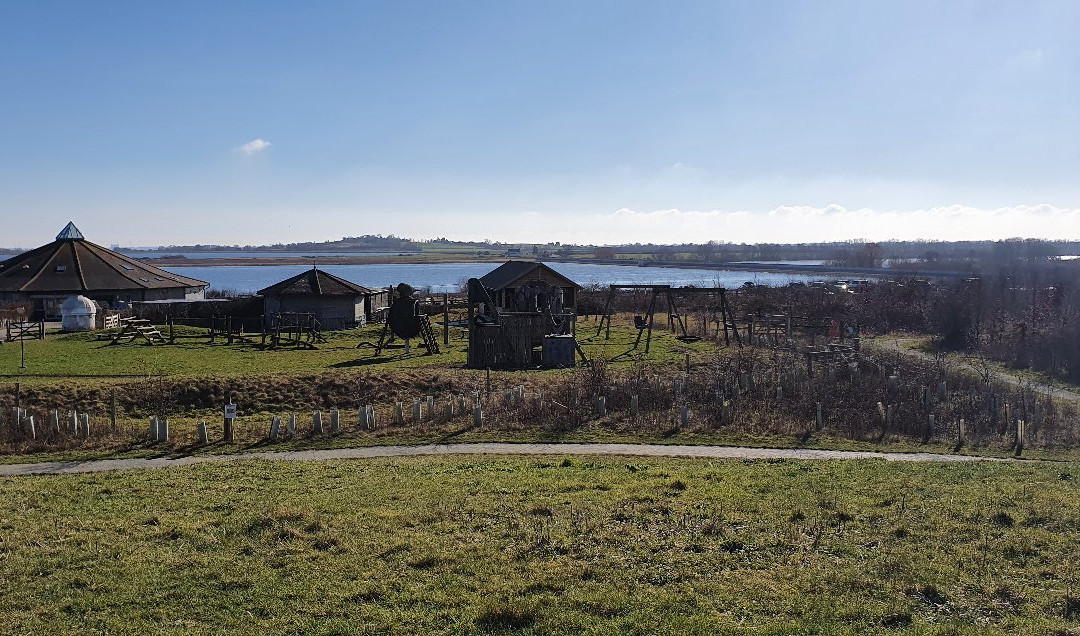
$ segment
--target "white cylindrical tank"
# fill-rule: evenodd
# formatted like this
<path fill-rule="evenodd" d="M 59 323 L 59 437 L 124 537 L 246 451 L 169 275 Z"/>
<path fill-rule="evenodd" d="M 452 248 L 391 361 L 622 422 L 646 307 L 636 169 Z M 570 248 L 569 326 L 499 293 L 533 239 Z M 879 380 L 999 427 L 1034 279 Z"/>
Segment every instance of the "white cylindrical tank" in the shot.
<path fill-rule="evenodd" d="M 71 296 L 66 299 L 61 307 L 62 319 L 62 329 L 66 332 L 91 331 L 95 328 L 97 306 L 93 301 L 83 296 Z"/>

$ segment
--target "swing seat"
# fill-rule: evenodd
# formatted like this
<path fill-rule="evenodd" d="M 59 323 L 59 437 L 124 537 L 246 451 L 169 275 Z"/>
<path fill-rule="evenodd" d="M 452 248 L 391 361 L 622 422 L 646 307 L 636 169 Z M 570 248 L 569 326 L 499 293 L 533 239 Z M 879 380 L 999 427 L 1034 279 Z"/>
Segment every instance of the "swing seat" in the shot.
<path fill-rule="evenodd" d="M 645 329 L 647 326 L 647 322 L 642 315 L 634 315 L 634 324 L 636 329 L 641 330 Z"/>

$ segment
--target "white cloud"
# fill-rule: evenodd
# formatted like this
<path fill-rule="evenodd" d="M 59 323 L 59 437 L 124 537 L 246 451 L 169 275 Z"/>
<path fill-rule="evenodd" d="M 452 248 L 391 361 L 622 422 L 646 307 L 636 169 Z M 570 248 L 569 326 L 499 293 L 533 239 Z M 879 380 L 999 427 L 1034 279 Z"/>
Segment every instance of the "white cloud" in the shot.
<path fill-rule="evenodd" d="M 1016 72 L 1032 71 L 1041 67 L 1044 63 L 1046 59 L 1046 54 L 1042 49 L 1022 50 L 1006 60 L 1004 66 L 1007 71 Z"/>
<path fill-rule="evenodd" d="M 1044 204 L 986 208 L 956 205 L 904 210 L 848 209 L 836 203 L 821 207 L 801 205 L 780 206 L 767 211 L 713 210 L 708 211 L 668 209 L 641 212 L 625 208 L 579 221 L 583 241 L 611 243 L 646 241 L 672 243 L 714 240 L 751 243 L 764 242 L 800 243 L 864 238 L 870 240 L 900 239 L 973 240 L 993 240 L 1017 237 L 1061 239 L 1075 237 L 1075 228 L 1080 226 L 1080 208 L 1063 208 Z"/>
<path fill-rule="evenodd" d="M 261 153 L 270 147 L 272 144 L 268 141 L 261 138 L 258 138 L 241 145 L 233 150 L 244 154 L 248 156 L 252 156 Z"/>

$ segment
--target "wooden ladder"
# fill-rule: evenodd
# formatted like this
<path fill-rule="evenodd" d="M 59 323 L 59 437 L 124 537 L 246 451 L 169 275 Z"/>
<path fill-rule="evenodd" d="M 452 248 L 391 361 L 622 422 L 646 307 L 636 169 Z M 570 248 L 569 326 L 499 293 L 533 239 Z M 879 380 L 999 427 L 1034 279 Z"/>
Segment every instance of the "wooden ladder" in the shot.
<path fill-rule="evenodd" d="M 440 353 L 440 348 L 437 342 L 434 331 L 431 325 L 429 317 L 425 314 L 418 315 L 420 326 L 420 332 L 429 354 L 436 354 Z"/>

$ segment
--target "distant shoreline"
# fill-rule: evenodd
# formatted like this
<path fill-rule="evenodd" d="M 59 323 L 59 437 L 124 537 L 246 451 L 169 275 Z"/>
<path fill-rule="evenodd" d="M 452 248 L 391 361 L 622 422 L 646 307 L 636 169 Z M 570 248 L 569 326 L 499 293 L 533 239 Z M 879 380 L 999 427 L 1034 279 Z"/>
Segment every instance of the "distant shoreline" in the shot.
<path fill-rule="evenodd" d="M 142 261 L 157 266 L 174 268 L 185 267 L 232 267 L 245 266 L 318 265 L 327 266 L 350 265 L 400 264 L 493 263 L 504 263 L 508 257 L 456 255 L 442 255 L 403 254 L 394 256 L 375 256 L 277 257 L 211 258 L 141 257 Z M 832 277 L 838 276 L 863 277 L 956 279 L 972 275 L 967 273 L 950 271 L 893 269 L 889 268 L 862 268 L 831 265 L 807 265 L 776 263 L 665 261 L 644 261 L 645 266 L 679 269 L 814 274 Z M 638 266 L 640 262 L 627 259 L 564 258 L 547 257 L 540 260 L 552 263 L 568 263 L 632 267 Z"/>
<path fill-rule="evenodd" d="M 229 258 L 225 257 L 201 258 L 189 258 L 164 256 L 158 257 L 137 256 L 136 259 L 155 266 L 177 267 L 230 266 L 324 265 L 402 264 L 429 264 L 471 262 L 503 262 L 508 259 L 500 257 L 484 257 L 480 258 L 465 256 L 425 256 L 414 254 L 405 254 L 394 256 L 319 256 L 314 254 L 306 257 L 281 257 L 277 256 Z"/>

